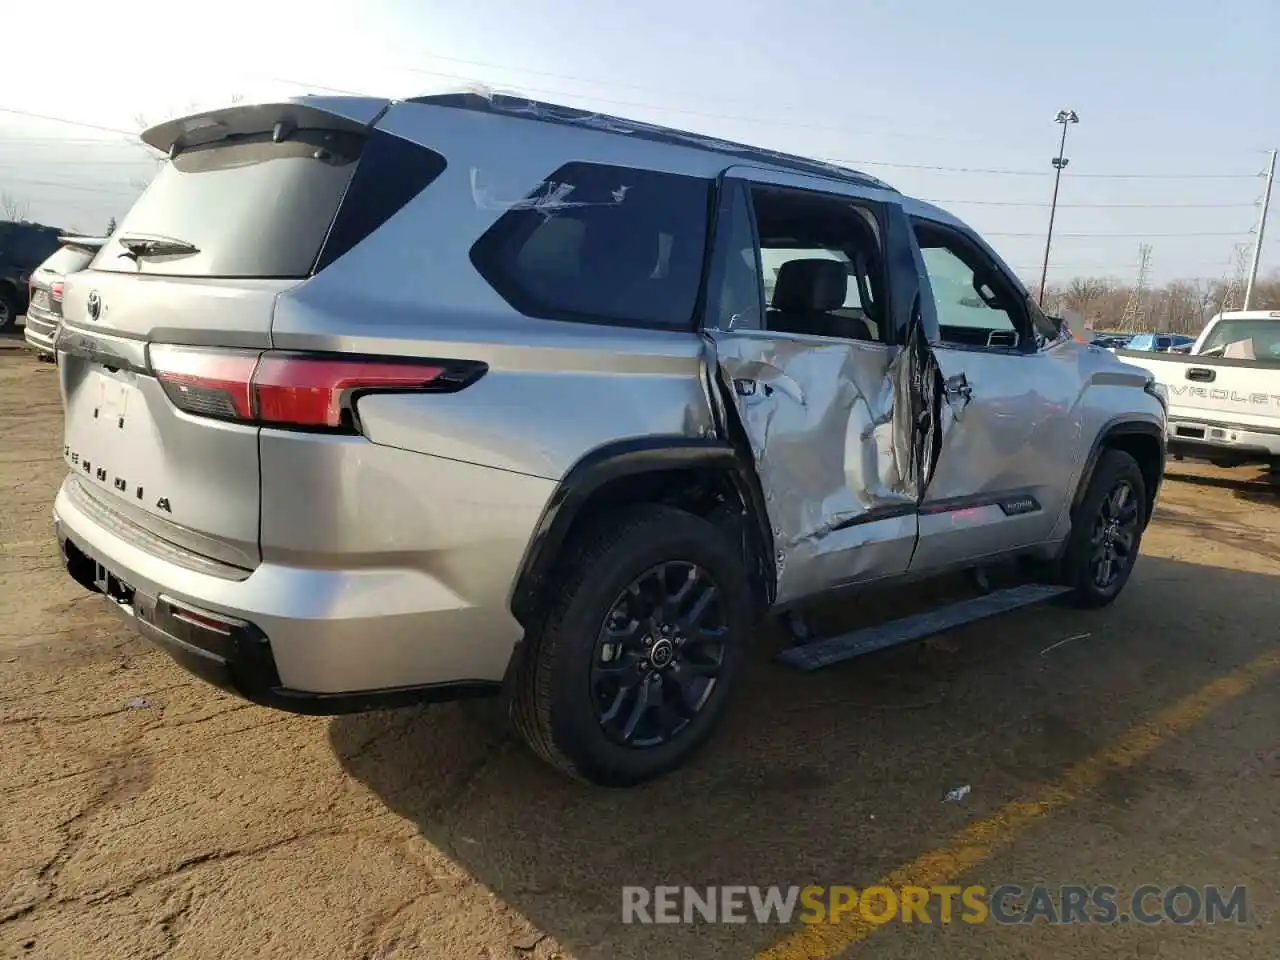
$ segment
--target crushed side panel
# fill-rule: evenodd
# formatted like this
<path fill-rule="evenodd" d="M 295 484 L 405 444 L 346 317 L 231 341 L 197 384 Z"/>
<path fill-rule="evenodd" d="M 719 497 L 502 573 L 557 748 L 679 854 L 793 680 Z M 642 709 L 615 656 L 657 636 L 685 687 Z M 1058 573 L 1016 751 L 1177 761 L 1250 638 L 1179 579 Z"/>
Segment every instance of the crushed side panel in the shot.
<path fill-rule="evenodd" d="M 914 539 L 914 515 L 897 514 L 890 508 L 914 508 L 919 490 L 910 467 L 914 457 L 910 435 L 895 416 L 903 363 L 901 351 L 876 345 L 805 341 L 774 337 L 716 335 L 720 365 L 732 389 L 735 408 L 749 442 L 764 493 L 774 541 L 779 601 L 820 591 L 835 583 L 906 566 Z M 866 523 L 876 510 L 887 513 L 884 522 Z"/>

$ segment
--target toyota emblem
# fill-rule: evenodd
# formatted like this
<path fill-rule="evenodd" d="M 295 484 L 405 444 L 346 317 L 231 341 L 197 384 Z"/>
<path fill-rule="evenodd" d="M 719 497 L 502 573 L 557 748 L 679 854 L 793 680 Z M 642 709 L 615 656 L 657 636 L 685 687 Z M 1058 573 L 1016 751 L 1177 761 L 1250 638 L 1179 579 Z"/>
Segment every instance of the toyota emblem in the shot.
<path fill-rule="evenodd" d="M 90 293 L 87 302 L 87 308 L 90 319 L 94 320 L 98 320 L 102 307 L 101 295 L 95 290 Z"/>

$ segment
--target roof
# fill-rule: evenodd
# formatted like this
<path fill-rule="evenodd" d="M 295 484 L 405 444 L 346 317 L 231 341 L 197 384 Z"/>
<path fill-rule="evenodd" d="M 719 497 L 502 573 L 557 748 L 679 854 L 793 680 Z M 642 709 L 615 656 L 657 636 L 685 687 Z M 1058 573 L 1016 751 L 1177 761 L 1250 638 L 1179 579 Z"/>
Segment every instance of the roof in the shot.
<path fill-rule="evenodd" d="M 430 95 L 412 98 L 407 102 L 514 117 L 534 121 L 565 125 L 713 152 L 739 160 L 763 164 L 774 168 L 849 182 L 862 186 L 897 192 L 893 187 L 867 174 L 846 167 L 763 148 L 715 138 L 711 136 L 512 95 L 465 92 Z"/>

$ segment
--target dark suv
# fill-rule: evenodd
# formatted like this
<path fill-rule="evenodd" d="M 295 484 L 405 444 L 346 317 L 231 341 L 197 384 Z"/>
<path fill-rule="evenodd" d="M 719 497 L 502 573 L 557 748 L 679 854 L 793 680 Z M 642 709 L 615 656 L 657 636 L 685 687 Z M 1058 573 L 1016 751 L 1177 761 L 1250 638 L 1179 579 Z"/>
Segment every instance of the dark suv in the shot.
<path fill-rule="evenodd" d="M 9 329 L 26 310 L 30 277 L 37 267 L 58 249 L 61 231 L 56 228 L 40 224 L 21 222 L 0 222 L 0 332 Z"/>
<path fill-rule="evenodd" d="M 61 246 L 32 273 L 29 280 L 29 302 L 27 308 L 24 334 L 26 342 L 43 359 L 55 359 L 54 344 L 62 317 L 63 282 L 66 276 L 86 268 L 106 240 L 102 237 L 60 237 Z"/>

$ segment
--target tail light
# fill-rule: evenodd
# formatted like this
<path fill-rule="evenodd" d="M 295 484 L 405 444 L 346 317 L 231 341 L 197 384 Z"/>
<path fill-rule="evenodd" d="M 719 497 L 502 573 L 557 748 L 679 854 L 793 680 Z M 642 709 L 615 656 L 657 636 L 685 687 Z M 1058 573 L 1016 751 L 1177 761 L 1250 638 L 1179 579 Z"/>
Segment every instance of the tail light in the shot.
<path fill-rule="evenodd" d="M 54 301 L 61 301 L 63 298 L 64 284 L 62 281 L 58 281 L 51 284 L 50 289 L 50 298 Z"/>
<path fill-rule="evenodd" d="M 488 369 L 485 364 L 468 361 L 377 358 L 273 351 L 241 351 L 156 344 L 150 347 L 150 365 L 171 402 L 186 413 L 224 420 L 272 426 L 357 434 L 354 403 L 359 395 L 374 392 L 455 392 L 471 384 Z"/>

